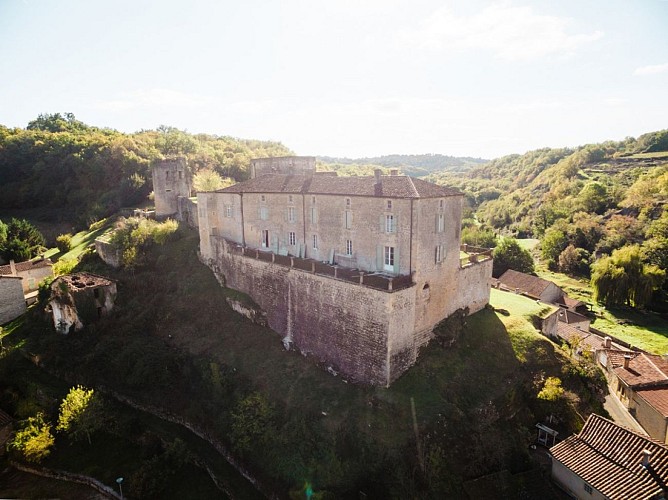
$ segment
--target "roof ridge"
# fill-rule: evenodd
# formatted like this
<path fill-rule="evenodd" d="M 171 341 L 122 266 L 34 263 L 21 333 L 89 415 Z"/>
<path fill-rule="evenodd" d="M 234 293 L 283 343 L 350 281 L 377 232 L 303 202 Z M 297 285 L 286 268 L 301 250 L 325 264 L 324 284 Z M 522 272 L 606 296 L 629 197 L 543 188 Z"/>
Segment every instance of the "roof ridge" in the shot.
<path fill-rule="evenodd" d="M 409 183 L 409 184 L 413 190 L 415 197 L 419 199 L 420 195 L 413 181 L 412 177 L 408 176 L 403 176 L 408 179 Z"/>
<path fill-rule="evenodd" d="M 652 360 L 650 356 L 645 353 L 640 353 L 644 356 L 645 356 L 649 363 L 662 375 L 667 379 L 668 379 L 668 375 L 661 370 Z"/>
<path fill-rule="evenodd" d="M 625 431 L 634 435 L 651 444 L 655 445 L 668 451 L 668 445 L 665 444 L 648 436 L 642 434 L 624 425 L 617 423 L 598 414 L 592 413 L 589 418 L 594 417 L 607 423 L 615 426 Z M 581 429 L 580 433 L 583 431 Z"/>

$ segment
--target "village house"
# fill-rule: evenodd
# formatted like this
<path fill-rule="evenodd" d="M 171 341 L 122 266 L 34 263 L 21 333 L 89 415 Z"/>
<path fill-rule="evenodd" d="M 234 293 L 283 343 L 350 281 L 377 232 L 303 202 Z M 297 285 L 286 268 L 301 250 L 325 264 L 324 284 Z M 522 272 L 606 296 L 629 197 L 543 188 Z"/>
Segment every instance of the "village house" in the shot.
<path fill-rule="evenodd" d="M 668 479 L 668 447 L 593 413 L 579 433 L 550 448 L 552 459 L 552 477 L 556 484 L 575 499 L 612 500 L 651 499 L 666 498 Z"/>
<path fill-rule="evenodd" d="M 546 303 L 557 303 L 564 295 L 563 290 L 550 281 L 531 275 L 510 269 L 508 269 L 505 273 L 498 278 L 499 288 L 504 290 L 522 294 L 534 299 L 540 300 Z"/>
<path fill-rule="evenodd" d="M 225 285 L 250 295 L 264 312 L 270 327 L 283 336 L 284 343 L 325 362 L 331 370 L 365 383 L 388 385 L 416 361 L 419 349 L 430 340 L 434 326 L 457 310 L 476 312 L 488 304 L 492 263 L 490 250 L 470 248 L 471 257 L 460 258 L 462 192 L 399 174 L 396 170 L 385 176 L 378 169 L 374 176 L 340 177 L 330 172 L 316 172 L 314 157 L 284 157 L 251 160 L 251 179 L 215 192 L 197 194 L 201 258 Z M 156 210 L 159 191 L 156 186 Z"/>
<path fill-rule="evenodd" d="M 0 275 L 0 325 L 4 324 L 18 317 L 26 311 L 26 302 L 24 296 L 22 285 L 22 278 L 16 276 L 4 275 Z"/>
<path fill-rule="evenodd" d="M 50 259 L 40 258 L 38 259 L 15 263 L 13 259 L 6 265 L 0 266 L 0 275 L 11 276 L 17 276 L 22 278 L 23 295 L 27 295 L 38 291 L 39 283 L 45 279 L 53 276 L 53 264 Z"/>
<path fill-rule="evenodd" d="M 95 321 L 99 318 L 109 313 L 113 309 L 117 291 L 116 283 L 110 279 L 90 273 L 82 272 L 73 274 L 61 276 L 55 279 L 51 285 L 51 294 L 48 305 L 52 315 L 55 328 L 57 332 L 65 334 L 82 329 L 84 325 Z"/>
<path fill-rule="evenodd" d="M 599 352 L 599 362 L 606 367 L 607 377 L 611 388 L 634 417 L 652 438 L 664 443 L 668 443 L 668 358 L 643 352 L 633 352 L 610 349 L 606 349 Z"/>

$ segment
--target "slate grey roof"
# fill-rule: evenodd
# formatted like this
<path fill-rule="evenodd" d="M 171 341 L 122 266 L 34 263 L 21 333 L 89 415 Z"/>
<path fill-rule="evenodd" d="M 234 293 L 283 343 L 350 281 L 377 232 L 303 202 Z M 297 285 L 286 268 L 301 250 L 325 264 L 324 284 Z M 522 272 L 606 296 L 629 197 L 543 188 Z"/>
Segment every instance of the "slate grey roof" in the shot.
<path fill-rule="evenodd" d="M 221 193 L 285 193 L 318 194 L 396 198 L 438 198 L 450 196 L 462 196 L 461 192 L 455 189 L 444 187 L 419 179 L 406 176 L 381 176 L 381 182 L 377 185 L 374 176 L 363 176 L 341 177 L 316 173 L 312 176 L 277 174 L 266 174 L 217 191 Z"/>

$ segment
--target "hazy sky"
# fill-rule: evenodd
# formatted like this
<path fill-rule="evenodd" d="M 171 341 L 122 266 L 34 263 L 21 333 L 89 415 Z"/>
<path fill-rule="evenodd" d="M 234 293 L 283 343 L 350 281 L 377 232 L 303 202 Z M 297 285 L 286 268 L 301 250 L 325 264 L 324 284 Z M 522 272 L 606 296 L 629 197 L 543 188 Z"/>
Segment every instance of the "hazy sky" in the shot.
<path fill-rule="evenodd" d="M 437 153 L 491 158 L 545 146 L 560 147 L 622 138 L 668 127 L 668 0 L 452 1 L 333 0 L 325 1 L 193 0 L 176 2 L 171 0 L 0 0 L 0 125 L 24 127 L 40 113 L 72 112 L 85 123 L 131 132 L 168 124 L 188 131 L 280 141 L 301 155 L 368 156 L 395 153 Z"/>

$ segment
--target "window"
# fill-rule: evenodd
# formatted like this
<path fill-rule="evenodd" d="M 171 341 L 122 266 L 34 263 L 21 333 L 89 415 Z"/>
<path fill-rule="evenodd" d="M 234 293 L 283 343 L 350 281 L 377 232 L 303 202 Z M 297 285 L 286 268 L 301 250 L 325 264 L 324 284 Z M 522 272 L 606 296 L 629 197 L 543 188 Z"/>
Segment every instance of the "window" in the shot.
<path fill-rule="evenodd" d="M 313 249 L 317 249 L 318 247 L 318 242 L 317 235 L 313 235 Z"/>
<path fill-rule="evenodd" d="M 170 189 L 166 189 L 165 192 L 172 192 L 172 190 Z"/>
<path fill-rule="evenodd" d="M 316 202 L 316 197 L 314 196 L 312 196 L 312 204 L 315 204 Z"/>
<path fill-rule="evenodd" d="M 347 229 L 351 229 L 352 225 L 352 213 L 350 210 L 346 210 L 344 214 L 344 227 Z"/>
<path fill-rule="evenodd" d="M 435 251 L 435 262 L 438 263 L 442 262 L 444 255 L 444 250 L 443 245 L 437 245 Z"/>
<path fill-rule="evenodd" d="M 292 231 L 290 232 L 289 233 L 289 245 L 293 246 L 296 245 L 296 233 Z"/>
<path fill-rule="evenodd" d="M 395 256 L 394 251 L 395 251 L 394 247 L 388 246 L 384 246 L 384 269 L 388 271 L 394 271 L 394 258 Z"/>
<path fill-rule="evenodd" d="M 346 208 L 350 208 L 351 204 L 351 200 L 350 198 L 346 198 Z"/>
<path fill-rule="evenodd" d="M 439 212 L 436 216 L 436 232 L 440 233 L 444 231 L 444 214 L 440 213 Z"/>
<path fill-rule="evenodd" d="M 225 208 L 225 217 L 230 218 L 232 217 L 233 212 L 232 205 L 226 205 Z"/>
<path fill-rule="evenodd" d="M 392 210 L 392 200 L 387 200 L 386 206 L 387 210 Z"/>
<path fill-rule="evenodd" d="M 262 248 L 269 248 L 269 231 L 267 230 L 262 230 L 262 240 L 261 242 Z"/>
<path fill-rule="evenodd" d="M 264 206 L 262 207 L 260 207 L 260 219 L 263 220 L 268 220 L 268 207 Z"/>
<path fill-rule="evenodd" d="M 387 214 L 385 218 L 385 232 L 390 233 L 394 233 L 395 231 L 395 220 L 394 215 L 390 214 Z"/>
<path fill-rule="evenodd" d="M 352 256 L 353 253 L 352 240 L 347 240 L 346 243 L 346 255 L 351 256 Z"/>
<path fill-rule="evenodd" d="M 314 224 L 316 224 L 318 220 L 317 208 L 316 207 L 312 207 L 311 210 L 311 222 Z"/>
<path fill-rule="evenodd" d="M 288 222 L 295 222 L 296 218 L 295 207 L 288 207 Z"/>
<path fill-rule="evenodd" d="M 593 488 L 589 485 L 585 483 L 584 484 L 584 489 L 587 493 L 592 494 L 593 492 Z"/>
<path fill-rule="evenodd" d="M 266 197 L 265 195 L 261 195 L 261 202 L 265 202 L 266 201 Z"/>
<path fill-rule="evenodd" d="M 289 195 L 288 200 L 291 203 L 293 203 L 293 195 Z"/>
<path fill-rule="evenodd" d="M 181 179 L 183 178 L 183 173 L 182 171 L 178 171 L 178 178 Z"/>
<path fill-rule="evenodd" d="M 169 180 L 169 176 L 170 172 L 168 171 L 165 172 L 166 176 L 166 180 Z"/>
<path fill-rule="evenodd" d="M 440 199 L 442 200 L 439 200 L 439 208 L 442 210 L 444 207 L 444 200 Z"/>

